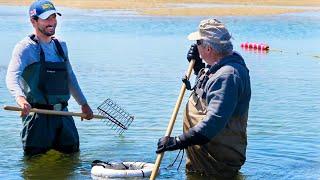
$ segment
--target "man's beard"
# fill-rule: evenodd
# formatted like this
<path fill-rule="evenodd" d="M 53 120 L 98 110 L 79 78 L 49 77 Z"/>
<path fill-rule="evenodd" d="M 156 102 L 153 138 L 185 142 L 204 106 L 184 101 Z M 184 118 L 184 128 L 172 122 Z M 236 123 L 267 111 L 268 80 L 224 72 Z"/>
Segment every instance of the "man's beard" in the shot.
<path fill-rule="evenodd" d="M 46 26 L 48 27 L 42 28 L 38 27 L 38 30 L 42 33 L 47 36 L 51 36 L 55 34 L 55 28 L 51 31 L 50 32 L 46 31 L 46 28 L 51 26 Z"/>

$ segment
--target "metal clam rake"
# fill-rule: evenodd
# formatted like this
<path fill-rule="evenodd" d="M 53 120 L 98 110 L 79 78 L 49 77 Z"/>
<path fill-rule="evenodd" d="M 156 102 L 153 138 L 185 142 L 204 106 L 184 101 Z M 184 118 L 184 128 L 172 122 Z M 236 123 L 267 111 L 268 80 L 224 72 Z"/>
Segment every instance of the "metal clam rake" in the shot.
<path fill-rule="evenodd" d="M 111 126 L 111 128 L 121 135 L 125 130 L 127 130 L 130 125 L 133 121 L 135 117 L 131 115 L 122 108 L 116 103 L 110 99 L 108 97 L 108 99 L 104 101 L 101 105 L 98 106 L 98 115 L 94 115 L 93 118 L 100 119 L 104 120 L 108 126 Z M 33 108 L 29 111 L 41 114 L 60 115 L 67 116 L 71 116 L 84 117 L 85 115 L 86 114 L 65 111 L 61 111 L 51 110 Z M 13 111 L 22 111 L 23 109 L 19 107 L 11 106 L 4 106 L 5 111 L 6 110 Z"/>
<path fill-rule="evenodd" d="M 105 123 L 106 121 L 107 125 L 111 126 L 111 129 L 113 129 L 119 133 L 120 134 L 121 134 L 126 130 L 127 130 L 130 125 L 133 121 L 134 120 L 134 116 L 131 115 L 122 108 L 117 104 L 110 99 L 106 99 L 102 104 L 98 106 L 99 115 L 100 115 L 106 118 Z"/>

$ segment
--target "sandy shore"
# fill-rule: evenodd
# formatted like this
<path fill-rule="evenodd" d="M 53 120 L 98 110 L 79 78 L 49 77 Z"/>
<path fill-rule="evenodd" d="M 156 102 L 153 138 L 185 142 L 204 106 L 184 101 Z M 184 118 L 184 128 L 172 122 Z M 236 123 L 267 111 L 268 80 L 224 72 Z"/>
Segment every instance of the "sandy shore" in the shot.
<path fill-rule="evenodd" d="M 78 8 L 93 9 L 125 10 L 135 11 L 143 15 L 177 16 L 206 16 L 213 15 L 217 16 L 236 15 L 254 16 L 259 15 L 267 15 L 288 13 L 293 12 L 315 11 L 320 11 L 320 0 L 307 0 L 303 1 L 295 0 L 267 0 L 263 1 L 259 0 L 89 0 L 53 0 L 56 6 L 62 6 Z M 33 0 L 0 0 L 0 5 L 22 5 L 29 6 Z"/>

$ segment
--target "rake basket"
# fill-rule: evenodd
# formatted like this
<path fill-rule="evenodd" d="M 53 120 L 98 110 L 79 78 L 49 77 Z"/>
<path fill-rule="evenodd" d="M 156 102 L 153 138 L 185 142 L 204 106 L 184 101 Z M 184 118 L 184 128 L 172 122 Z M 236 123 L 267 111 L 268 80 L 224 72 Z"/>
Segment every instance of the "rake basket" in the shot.
<path fill-rule="evenodd" d="M 104 121 L 105 121 L 108 126 L 111 126 L 111 128 L 121 135 L 125 130 L 127 130 L 130 125 L 133 121 L 134 120 L 134 116 L 131 115 L 122 108 L 117 104 L 109 98 L 102 103 L 102 104 L 97 107 L 98 110 L 98 114 L 105 117 Z"/>

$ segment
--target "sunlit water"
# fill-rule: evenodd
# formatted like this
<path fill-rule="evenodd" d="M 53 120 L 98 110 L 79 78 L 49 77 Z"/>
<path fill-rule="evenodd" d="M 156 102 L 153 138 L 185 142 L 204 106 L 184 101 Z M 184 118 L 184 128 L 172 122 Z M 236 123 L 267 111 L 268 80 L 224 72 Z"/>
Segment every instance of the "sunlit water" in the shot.
<path fill-rule="evenodd" d="M 19 179 L 23 178 L 40 179 L 50 179 L 54 177 L 58 179 L 90 179 L 91 161 L 98 159 L 106 161 L 118 160 L 154 162 L 156 158 L 155 150 L 157 140 L 164 134 L 180 89 L 182 77 L 187 68 L 186 53 L 191 43 L 185 38 L 189 33 L 195 31 L 198 24 L 203 17 L 156 17 L 138 16 L 131 12 L 118 12 L 79 10 L 63 9 L 56 35 L 67 41 L 70 59 L 83 91 L 92 107 L 96 108 L 105 98 L 111 98 L 136 117 L 127 133 L 120 137 L 100 120 L 85 121 L 75 118 L 81 140 L 81 152 L 77 155 L 64 155 L 54 152 L 30 159 L 24 159 L 20 138 L 21 122 L 17 113 L 0 110 L 0 179 Z M 248 143 L 247 160 L 241 171 L 240 179 L 320 179 L 320 113 L 320 101 L 319 97 L 320 81 L 320 59 L 312 56 L 319 55 L 320 29 L 320 13 L 312 13 L 257 17 L 224 17 L 219 19 L 226 23 L 233 35 L 235 48 L 243 55 L 250 70 L 252 85 L 252 95 L 248 125 Z M 0 6 L 0 106 L 16 104 L 5 87 L 5 74 L 14 44 L 33 31 L 26 15 L 28 7 L 16 7 Z M 177 164 L 172 168 L 165 169 L 174 159 L 177 152 L 166 153 L 162 161 L 160 179 L 186 179 L 183 164 L 177 172 Z M 245 41 L 262 42 L 268 43 L 272 49 L 284 51 L 272 51 L 268 53 L 253 52 L 241 50 L 240 43 Z M 177 135 L 181 133 L 183 104 L 172 134 Z M 80 111 L 79 106 L 71 99 L 70 111 Z M 189 177 L 189 179 L 202 179 L 198 177 Z"/>

